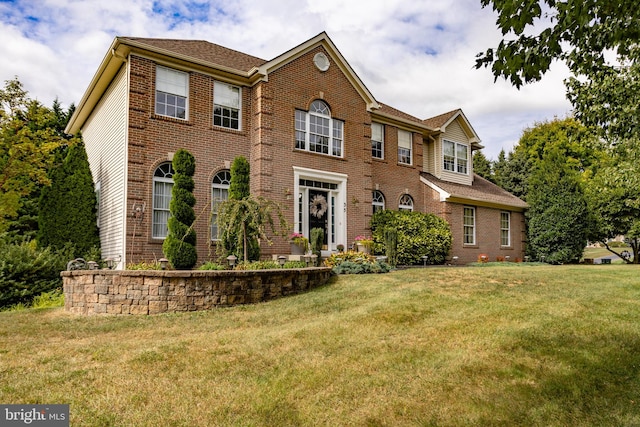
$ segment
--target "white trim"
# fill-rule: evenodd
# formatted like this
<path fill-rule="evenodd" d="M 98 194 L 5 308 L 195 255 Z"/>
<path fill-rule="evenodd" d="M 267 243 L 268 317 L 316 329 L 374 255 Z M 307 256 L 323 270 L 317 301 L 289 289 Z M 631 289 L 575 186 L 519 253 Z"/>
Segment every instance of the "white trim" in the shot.
<path fill-rule="evenodd" d="M 300 179 L 304 179 L 315 180 L 335 184 L 339 187 L 335 190 L 327 190 L 335 196 L 335 211 L 336 217 L 334 226 L 335 232 L 335 242 L 328 238 L 328 242 L 329 250 L 335 249 L 338 244 L 343 244 L 346 248 L 347 224 L 347 187 L 348 175 L 344 174 L 319 170 L 293 166 L 294 176 L 294 190 L 293 194 L 296 195 L 294 205 L 294 229 L 291 231 L 296 231 L 300 228 L 298 219 L 300 215 L 298 197 L 301 191 L 299 183 Z"/>
<path fill-rule="evenodd" d="M 431 188 L 435 191 L 439 193 L 440 197 L 440 202 L 444 202 L 448 200 L 447 199 L 451 197 L 451 194 L 442 189 L 436 185 L 425 178 L 421 176 L 420 179 L 422 182 Z"/>

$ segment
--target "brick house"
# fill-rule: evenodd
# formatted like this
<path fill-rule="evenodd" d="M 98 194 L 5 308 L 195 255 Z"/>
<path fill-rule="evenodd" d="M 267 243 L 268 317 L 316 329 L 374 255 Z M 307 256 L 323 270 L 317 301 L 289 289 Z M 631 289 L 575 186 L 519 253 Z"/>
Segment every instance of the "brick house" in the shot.
<path fill-rule="evenodd" d="M 269 61 L 203 41 L 115 37 L 67 127 L 69 134 L 82 131 L 99 199 L 99 220 L 103 257 L 121 257 L 121 267 L 127 263 L 162 258 L 173 172 L 170 163 L 173 153 L 182 147 L 196 156 L 195 189 L 199 262 L 214 258 L 217 229 L 214 206 L 227 197 L 230 164 L 236 156 L 245 156 L 251 164 L 251 192 L 282 204 L 293 229 L 308 236 L 311 228 L 320 226 L 326 230 L 326 251 L 335 250 L 338 243 L 348 247 L 356 235 L 367 234 L 371 214 L 377 209 L 407 209 L 438 214 L 451 223 L 454 242 L 451 256 L 458 256 L 461 263 L 475 261 L 479 255 L 522 257 L 524 250 L 524 202 L 472 173 L 472 152 L 483 146 L 461 109 L 423 121 L 377 101 L 326 34 L 322 33 Z M 289 253 L 289 243 L 277 237 L 273 246 L 262 245 L 263 256 Z"/>

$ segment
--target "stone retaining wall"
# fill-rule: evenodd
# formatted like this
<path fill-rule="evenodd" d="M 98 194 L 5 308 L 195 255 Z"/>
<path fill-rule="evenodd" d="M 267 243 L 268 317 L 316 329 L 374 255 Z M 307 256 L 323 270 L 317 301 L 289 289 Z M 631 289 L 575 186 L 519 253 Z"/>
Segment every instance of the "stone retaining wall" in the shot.
<path fill-rule="evenodd" d="M 167 312 L 206 310 L 216 307 L 260 302 L 307 291 L 327 283 L 331 275 L 331 269 L 326 267 L 316 268 L 239 271 L 132 271 L 86 270 L 66 271 L 62 272 L 66 311 L 85 315 L 102 314 L 155 314 Z"/>

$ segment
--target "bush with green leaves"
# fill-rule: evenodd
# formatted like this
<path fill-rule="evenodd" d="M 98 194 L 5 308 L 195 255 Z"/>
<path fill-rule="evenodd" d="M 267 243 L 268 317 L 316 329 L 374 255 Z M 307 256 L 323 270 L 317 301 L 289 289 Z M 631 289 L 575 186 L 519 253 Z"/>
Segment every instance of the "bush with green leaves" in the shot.
<path fill-rule="evenodd" d="M 52 291 L 62 286 L 60 272 L 65 269 L 68 260 L 65 251 L 54 251 L 50 248 L 39 248 L 35 241 L 16 243 L 10 243 L 0 238 L 0 308 L 20 304 L 28 305 L 36 297 L 43 293 Z"/>
<path fill-rule="evenodd" d="M 336 274 L 372 274 L 385 273 L 389 272 L 391 268 L 388 264 L 383 262 L 365 263 L 359 262 L 346 261 L 333 268 L 333 272 Z"/>
<path fill-rule="evenodd" d="M 194 184 L 193 176 L 195 172 L 195 157 L 185 149 L 180 149 L 173 155 L 173 168 L 175 172 L 173 176 L 174 184 L 172 188 L 172 198 L 169 206 L 171 215 L 168 221 L 168 234 L 163 244 L 163 252 L 175 269 L 190 269 L 194 267 L 197 261 L 196 242 L 196 234 L 192 226 L 195 219 L 195 213 L 193 207 L 195 203 L 195 198 L 193 194 Z"/>
<path fill-rule="evenodd" d="M 385 254 L 385 230 L 392 229 L 397 230 L 397 246 L 396 261 L 398 265 L 414 265 L 422 262 L 422 256 L 427 256 L 431 264 L 443 264 L 451 248 L 452 237 L 449 224 L 443 219 L 433 214 L 404 211 L 381 210 L 375 213 L 371 221 L 372 234 L 375 244 L 374 253 Z"/>

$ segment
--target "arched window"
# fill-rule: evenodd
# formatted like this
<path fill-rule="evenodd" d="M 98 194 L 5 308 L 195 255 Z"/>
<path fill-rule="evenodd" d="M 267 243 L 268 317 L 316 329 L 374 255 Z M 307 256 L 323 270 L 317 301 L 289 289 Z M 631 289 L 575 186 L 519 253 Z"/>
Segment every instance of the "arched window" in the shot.
<path fill-rule="evenodd" d="M 228 190 L 230 185 L 231 175 L 229 170 L 222 170 L 215 175 L 212 181 L 212 202 L 211 225 L 211 240 L 218 240 L 219 236 L 218 223 L 218 208 L 220 204 L 228 199 Z"/>
<path fill-rule="evenodd" d="M 400 199 L 399 206 L 399 210 L 402 211 L 404 210 L 409 211 L 413 211 L 414 205 L 414 204 L 413 200 L 411 196 L 407 194 L 403 194 Z"/>
<path fill-rule="evenodd" d="M 312 102 L 308 112 L 296 110 L 295 115 L 296 149 L 304 150 L 338 157 L 342 157 L 343 149 L 343 136 L 344 122 L 331 118 L 331 112 L 327 104 L 319 99 Z"/>
<path fill-rule="evenodd" d="M 167 223 L 170 216 L 169 207 L 173 184 L 173 177 L 174 171 L 170 162 L 166 162 L 158 166 L 154 173 L 153 180 L 153 201 L 152 238 L 164 239 L 168 233 Z"/>
<path fill-rule="evenodd" d="M 372 195 L 372 200 L 373 214 L 374 214 L 379 211 L 385 209 L 385 201 L 384 196 L 381 191 L 375 190 Z"/>

